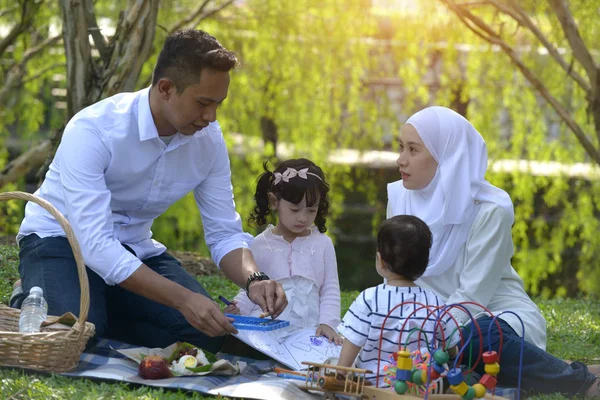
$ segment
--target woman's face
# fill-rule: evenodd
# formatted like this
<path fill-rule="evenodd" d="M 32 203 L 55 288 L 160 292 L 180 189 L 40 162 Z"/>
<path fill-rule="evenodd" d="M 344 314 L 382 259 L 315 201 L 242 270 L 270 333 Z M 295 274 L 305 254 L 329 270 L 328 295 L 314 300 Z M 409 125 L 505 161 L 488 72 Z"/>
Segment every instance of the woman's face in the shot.
<path fill-rule="evenodd" d="M 410 190 L 419 190 L 425 188 L 431 181 L 435 175 L 438 164 L 424 144 L 415 128 L 409 124 L 405 124 L 401 130 L 399 141 L 400 145 L 400 149 L 399 156 L 396 163 L 399 167 L 404 187 Z"/>

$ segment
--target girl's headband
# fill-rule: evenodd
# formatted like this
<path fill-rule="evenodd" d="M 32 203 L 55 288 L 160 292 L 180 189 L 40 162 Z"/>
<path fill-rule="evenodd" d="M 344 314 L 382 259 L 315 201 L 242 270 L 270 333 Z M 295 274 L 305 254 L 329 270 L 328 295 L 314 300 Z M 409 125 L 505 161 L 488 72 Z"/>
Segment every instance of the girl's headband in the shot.
<path fill-rule="evenodd" d="M 282 181 L 287 182 L 292 178 L 297 177 L 304 179 L 308 179 L 307 175 L 311 175 L 317 177 L 319 180 L 323 181 L 321 177 L 314 173 L 308 171 L 309 168 L 305 168 L 300 170 L 293 169 L 288 167 L 283 173 L 275 172 L 274 171 L 273 175 L 275 179 L 272 185 L 276 185 Z"/>

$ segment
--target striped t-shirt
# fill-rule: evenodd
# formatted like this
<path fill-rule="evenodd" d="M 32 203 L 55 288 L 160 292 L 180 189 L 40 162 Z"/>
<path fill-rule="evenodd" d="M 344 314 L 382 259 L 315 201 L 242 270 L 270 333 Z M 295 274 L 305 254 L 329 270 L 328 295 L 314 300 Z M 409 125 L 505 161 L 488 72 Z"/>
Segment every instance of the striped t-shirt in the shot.
<path fill-rule="evenodd" d="M 443 307 L 444 303 L 431 291 L 418 287 L 398 287 L 381 284 L 365 290 L 356 298 L 346 313 L 341 323 L 338 327 L 338 331 L 348 340 L 356 346 L 362 348 L 356 361 L 356 367 L 370 370 L 376 373 L 380 346 L 381 352 L 380 374 L 388 363 L 390 355 L 407 345 L 409 351 L 426 348 L 425 333 L 431 348 L 433 336 L 442 337 L 438 328 L 438 335 L 434 335 L 434 329 L 437 313 L 429 314 L 429 310 L 419 305 Z M 414 328 L 421 329 L 421 339 L 419 344 L 419 331 L 408 334 Z M 385 321 L 391 309 L 402 303 L 407 303 L 395 309 Z M 452 331 L 444 326 L 446 339 Z M 444 316 L 443 321 L 449 321 Z M 459 335 L 454 333 L 453 338 Z M 382 330 L 384 319 L 385 325 Z M 410 319 L 404 324 L 407 318 Z"/>

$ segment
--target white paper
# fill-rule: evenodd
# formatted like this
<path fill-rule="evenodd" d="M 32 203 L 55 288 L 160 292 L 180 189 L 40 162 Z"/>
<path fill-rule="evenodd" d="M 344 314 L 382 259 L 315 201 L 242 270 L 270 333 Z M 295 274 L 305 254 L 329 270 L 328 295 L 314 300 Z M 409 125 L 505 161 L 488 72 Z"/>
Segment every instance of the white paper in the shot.
<path fill-rule="evenodd" d="M 306 361 L 316 363 L 325 363 L 326 360 L 333 358 L 339 358 L 341 346 L 329 342 L 327 338 L 323 336 L 316 337 L 314 328 L 299 329 L 287 328 L 283 339 L 281 330 L 268 331 L 240 330 L 234 336 L 259 351 L 267 355 L 294 370 L 299 371 L 308 368 L 301 362 Z"/>

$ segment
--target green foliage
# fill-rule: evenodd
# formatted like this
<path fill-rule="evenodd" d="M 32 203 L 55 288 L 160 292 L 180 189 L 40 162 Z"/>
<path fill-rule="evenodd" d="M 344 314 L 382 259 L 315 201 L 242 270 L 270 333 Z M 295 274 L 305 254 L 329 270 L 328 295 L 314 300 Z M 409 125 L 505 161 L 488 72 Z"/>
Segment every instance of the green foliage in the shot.
<path fill-rule="evenodd" d="M 396 180 L 376 171 L 330 163 L 328 156 L 334 148 L 345 147 L 366 151 L 395 147 L 396 132 L 410 114 L 431 103 L 455 107 L 466 104 L 467 115 L 486 140 L 492 162 L 503 159 L 559 162 L 563 164 L 590 162 L 581 145 L 505 56 L 466 29 L 459 20 L 436 2 L 420 1 L 403 10 L 374 10 L 366 0 L 300 1 L 250 0 L 224 10 L 199 25 L 239 55 L 240 67 L 233 73 L 229 96 L 218 117 L 231 150 L 232 179 L 237 207 L 245 226 L 253 204 L 254 185 L 266 159 L 271 169 L 281 158 L 306 156 L 322 166 L 331 185 L 332 210 L 328 220 L 329 233 L 339 243 L 343 233 L 369 235 L 384 217 L 386 196 L 381 179 Z M 546 177 L 532 167 L 531 171 L 496 172 L 488 174 L 489 181 L 506 189 L 514 200 L 516 219 L 513 230 L 516 252 L 513 262 L 531 293 L 546 297 L 570 295 L 579 292 L 600 294 L 600 269 L 593 268 L 600 252 L 598 227 L 600 181 L 570 178 L 564 172 Z M 22 140 L 42 137 L 64 122 L 64 110 L 54 108 L 52 90 L 65 84 L 51 80 L 54 74 L 66 74 L 64 67 L 56 67 L 23 84 L 0 113 L 0 145 L 9 132 Z M 529 33 L 506 17 L 481 9 L 481 17 L 494 26 L 502 26 L 508 43 L 518 47 L 521 57 L 586 132 L 594 132 L 584 94 L 547 55 L 537 52 L 538 44 Z M 168 210 L 153 226 L 155 237 L 171 248 L 194 250 L 208 255 L 194 198 L 190 194 Z M 149 85 L 154 61 L 169 29 L 199 6 L 193 0 L 178 0 L 160 9 L 153 52 L 138 81 L 139 88 Z M 569 3 L 584 41 L 592 49 L 600 47 L 600 24 L 596 16 L 597 1 L 576 0 Z M 519 1 L 556 47 L 570 49 L 547 2 Z M 51 64 L 64 64 L 64 54 L 57 45 L 30 61 L 25 79 L 33 78 Z M 44 36 L 50 34 L 52 24 L 60 27 L 60 14 L 54 1 L 37 14 L 33 28 Z M 114 25 L 127 1 L 94 1 L 97 17 Z M 10 55 L 3 54 L 0 61 L 19 60 L 32 42 L 32 35 L 22 35 Z M 342 221 L 349 207 L 362 202 L 376 210 L 369 215 L 359 214 L 352 223 Z M 266 135 L 260 121 L 267 119 L 277 127 L 277 146 L 259 144 Z M 356 245 L 344 259 L 352 260 L 367 251 Z M 241 133 L 247 146 L 244 156 L 240 156 L 238 138 L 232 133 Z M 2 145 L 0 152 L 0 169 L 9 157 Z M 0 25 L 15 22 L 10 14 L 0 17 Z M 0 9 L 8 8 L 13 2 L 0 0 Z M 583 74 L 580 64 L 573 63 L 573 70 Z M 356 281 L 364 282 L 363 275 L 357 274 Z"/>
<path fill-rule="evenodd" d="M 18 264 L 18 248 L 15 246 L 8 246 L 0 243 L 0 303 L 7 304 L 12 292 L 12 283 L 19 279 Z"/>

